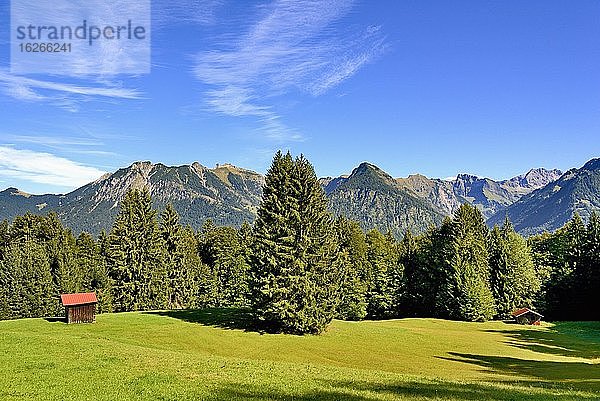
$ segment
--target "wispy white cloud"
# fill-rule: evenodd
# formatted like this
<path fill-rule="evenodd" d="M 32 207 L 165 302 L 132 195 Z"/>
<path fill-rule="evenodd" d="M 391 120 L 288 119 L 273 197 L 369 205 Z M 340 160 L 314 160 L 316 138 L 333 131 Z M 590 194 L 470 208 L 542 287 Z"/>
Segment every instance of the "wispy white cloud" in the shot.
<path fill-rule="evenodd" d="M 340 20 L 349 13 L 353 5 L 352 0 L 278 0 L 264 9 L 262 18 L 248 29 L 247 33 L 227 44 L 231 50 L 206 51 L 198 55 L 194 71 L 196 77 L 202 82 L 213 87 L 205 92 L 207 106 L 214 111 L 233 116 L 256 116 L 263 124 L 263 131 L 270 137 L 282 140 L 296 140 L 302 137 L 285 125 L 271 103 L 274 97 L 296 90 L 315 96 L 321 95 L 353 76 L 366 64 L 381 54 L 386 49 L 386 40 L 379 27 L 349 30 L 341 27 Z"/>
<path fill-rule="evenodd" d="M 75 188 L 86 184 L 102 176 L 104 172 L 93 167 L 88 166 L 48 153 L 38 152 L 22 149 L 18 149 L 6 146 L 0 146 L 0 177 L 23 180 L 39 184 L 53 185 L 68 188 Z"/>
<path fill-rule="evenodd" d="M 97 139 L 91 138 L 61 136 L 30 135 L 5 135 L 6 140 L 22 143 L 29 143 L 39 145 L 50 146 L 48 147 L 57 146 L 61 147 L 68 146 L 99 146 L 103 143 Z"/>
<path fill-rule="evenodd" d="M 60 151 L 64 154 L 76 154 L 94 156 L 119 156 L 115 152 L 103 150 L 104 142 L 97 138 L 90 136 L 69 136 L 27 135 L 12 135 L 2 135 L 5 141 L 5 145 L 8 143 L 31 145 Z"/>
<path fill-rule="evenodd" d="M 8 72 L 0 70 L 0 87 L 6 95 L 18 100 L 29 101 L 40 101 L 45 100 L 57 102 L 71 100 L 73 96 L 78 97 L 98 97 L 128 99 L 139 99 L 143 96 L 140 91 L 116 86 L 110 86 L 106 83 L 95 86 L 85 86 L 59 82 L 40 80 L 12 74 Z"/>

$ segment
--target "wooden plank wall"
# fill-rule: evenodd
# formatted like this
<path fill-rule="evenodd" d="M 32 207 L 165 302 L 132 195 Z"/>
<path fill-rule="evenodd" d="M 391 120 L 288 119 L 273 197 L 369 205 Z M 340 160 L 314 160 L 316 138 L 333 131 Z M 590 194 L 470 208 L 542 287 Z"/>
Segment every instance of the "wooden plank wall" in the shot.
<path fill-rule="evenodd" d="M 95 321 L 96 304 L 88 304 L 86 305 L 82 305 L 72 306 L 66 307 L 67 317 L 67 323 L 91 323 Z"/>

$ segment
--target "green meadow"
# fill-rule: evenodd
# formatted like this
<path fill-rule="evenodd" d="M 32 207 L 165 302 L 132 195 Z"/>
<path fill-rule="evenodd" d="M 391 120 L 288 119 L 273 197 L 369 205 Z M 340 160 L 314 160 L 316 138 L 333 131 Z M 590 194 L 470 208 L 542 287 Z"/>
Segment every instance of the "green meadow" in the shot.
<path fill-rule="evenodd" d="M 392 400 L 600 400 L 600 322 L 545 324 L 539 327 L 514 325 L 501 322 L 472 323 L 427 319 L 352 322 L 334 321 L 322 336 L 299 336 L 254 332 L 247 311 L 235 309 L 211 309 L 194 311 L 142 312 L 98 315 L 96 324 L 68 325 L 60 321 L 29 319 L 0 322 L 0 400 Z"/>

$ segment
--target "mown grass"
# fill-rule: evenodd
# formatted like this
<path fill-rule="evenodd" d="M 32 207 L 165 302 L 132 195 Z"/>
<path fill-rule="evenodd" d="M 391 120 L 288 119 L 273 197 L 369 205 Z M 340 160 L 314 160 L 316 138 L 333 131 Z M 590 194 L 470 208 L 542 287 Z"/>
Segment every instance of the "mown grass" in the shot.
<path fill-rule="evenodd" d="M 98 316 L 96 324 L 87 325 L 67 325 L 62 322 L 33 319 L 0 322 L 0 400 L 230 400 L 235 399 L 264 400 L 600 400 L 600 323 L 561 323 L 540 327 L 518 326 L 500 322 L 474 323 L 455 322 L 432 319 L 407 319 L 387 321 L 346 322 L 335 321 L 323 336 L 299 336 L 266 334 L 255 331 L 247 311 L 230 309 L 195 311 L 108 314 Z"/>

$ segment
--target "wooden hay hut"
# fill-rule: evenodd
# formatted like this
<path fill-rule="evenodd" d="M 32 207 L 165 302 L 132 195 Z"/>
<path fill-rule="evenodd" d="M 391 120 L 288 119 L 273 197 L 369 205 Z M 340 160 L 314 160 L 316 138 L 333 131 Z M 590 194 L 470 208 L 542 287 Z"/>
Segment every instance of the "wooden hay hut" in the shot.
<path fill-rule="evenodd" d="M 512 314 L 513 317 L 517 323 L 525 325 L 527 324 L 532 325 L 539 325 L 542 317 L 544 316 L 541 314 L 528 308 L 522 308 L 514 311 Z"/>
<path fill-rule="evenodd" d="M 89 293 L 61 294 L 61 302 L 65 309 L 66 319 L 67 323 L 91 323 L 95 322 L 95 318 L 97 303 L 98 302 L 95 292 Z"/>

